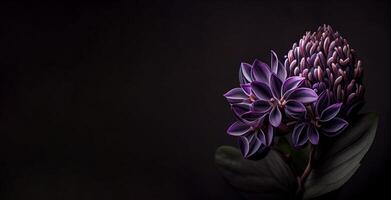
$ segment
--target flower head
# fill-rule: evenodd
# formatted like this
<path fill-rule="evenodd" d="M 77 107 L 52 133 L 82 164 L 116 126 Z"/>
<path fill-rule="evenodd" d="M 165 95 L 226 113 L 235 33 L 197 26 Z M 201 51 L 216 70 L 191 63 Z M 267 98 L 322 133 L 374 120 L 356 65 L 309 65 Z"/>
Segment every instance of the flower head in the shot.
<path fill-rule="evenodd" d="M 286 113 L 291 116 L 295 116 L 297 113 L 301 113 L 306 111 L 304 104 L 308 104 L 313 102 L 317 100 L 317 95 L 312 89 L 308 88 L 299 88 L 303 78 L 299 77 L 291 77 L 283 81 L 281 81 L 274 73 L 270 77 L 269 84 L 264 83 L 255 81 L 251 83 L 252 92 L 253 92 L 257 99 L 253 103 L 253 111 L 259 113 L 269 113 L 269 120 L 270 124 L 276 127 L 280 126 L 282 119 L 283 114 L 282 111 Z"/>
<path fill-rule="evenodd" d="M 312 33 L 308 32 L 300 40 L 298 44 L 294 43 L 292 48 L 288 53 L 284 65 L 287 70 L 288 76 L 300 76 L 305 78 L 305 85 L 313 89 L 319 94 L 326 89 L 330 91 L 330 101 L 342 103 L 341 114 L 348 116 L 357 112 L 359 108 L 363 105 L 364 89 L 362 82 L 363 69 L 361 61 L 357 59 L 354 49 L 350 47 L 347 40 L 342 37 L 338 32 L 334 32 L 330 26 L 320 26 L 317 31 Z"/>
<path fill-rule="evenodd" d="M 341 118 L 336 116 L 339 114 L 342 104 L 343 103 L 335 103 L 330 105 L 330 96 L 328 91 L 324 91 L 319 97 L 317 101 L 310 107 L 308 115 L 302 115 L 303 118 L 298 121 L 295 126 L 292 133 L 292 141 L 295 147 L 299 147 L 304 145 L 308 141 L 313 144 L 317 145 L 319 141 L 320 133 L 330 137 L 335 136 L 342 132 L 348 125 L 348 122 Z"/>
<path fill-rule="evenodd" d="M 238 121 L 231 125 L 226 132 L 230 135 L 239 137 L 239 143 L 244 157 L 249 157 L 271 145 L 274 130 L 281 122 L 282 115 L 280 109 L 285 106 L 288 92 L 293 93 L 292 89 L 296 89 L 300 84 L 303 79 L 299 77 L 298 79 L 286 79 L 286 71 L 282 64 L 278 59 L 277 55 L 272 50 L 271 55 L 271 67 L 259 60 L 255 60 L 252 65 L 242 62 L 239 73 L 239 77 L 240 87 L 231 90 L 224 94 L 227 100 L 231 104 L 231 108 Z M 288 106 L 294 103 L 288 103 Z M 292 97 L 296 96 L 292 93 Z M 270 119 L 265 121 L 265 118 Z M 278 89 L 278 94 L 276 93 Z"/>

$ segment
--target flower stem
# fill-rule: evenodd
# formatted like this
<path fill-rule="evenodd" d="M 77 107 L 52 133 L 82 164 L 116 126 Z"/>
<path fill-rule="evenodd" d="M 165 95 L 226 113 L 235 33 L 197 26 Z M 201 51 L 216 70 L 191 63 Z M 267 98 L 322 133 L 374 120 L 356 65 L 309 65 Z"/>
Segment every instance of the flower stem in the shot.
<path fill-rule="evenodd" d="M 310 146 L 311 144 L 310 149 L 311 147 L 308 160 L 307 165 L 302 175 L 297 177 L 298 184 L 298 188 L 296 192 L 296 194 L 301 196 L 304 190 L 304 183 L 306 179 L 310 173 L 312 169 L 312 164 L 314 153 L 315 148 L 314 147 L 311 143 Z"/>

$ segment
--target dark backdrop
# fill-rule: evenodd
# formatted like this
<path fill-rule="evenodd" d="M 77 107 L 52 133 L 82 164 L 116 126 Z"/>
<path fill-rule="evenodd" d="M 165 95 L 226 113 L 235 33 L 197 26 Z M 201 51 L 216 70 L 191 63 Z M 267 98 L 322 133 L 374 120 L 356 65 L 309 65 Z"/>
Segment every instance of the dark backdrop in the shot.
<path fill-rule="evenodd" d="M 6 199 L 198 199 L 240 199 L 239 195 L 226 184 L 218 172 L 213 162 L 214 151 L 220 145 L 235 145 L 234 139 L 227 136 L 225 130 L 234 119 L 222 94 L 237 85 L 238 68 L 241 61 L 251 62 L 256 58 L 268 61 L 270 48 L 275 50 L 281 57 L 307 30 L 316 30 L 318 26 L 327 23 L 344 35 L 364 62 L 367 104 L 365 110 L 379 112 L 381 117 L 375 142 L 357 173 L 340 192 L 340 199 L 351 199 L 375 193 L 388 194 L 389 167 L 391 142 L 390 129 L 390 3 L 384 1 L 350 2 L 332 1 L 319 2 L 309 1 L 228 1 L 192 2 L 178 1 L 134 2 L 118 2 L 107 4 L 31 4 L 3 3 L 0 7 L 0 178 L 0 199 Z"/>

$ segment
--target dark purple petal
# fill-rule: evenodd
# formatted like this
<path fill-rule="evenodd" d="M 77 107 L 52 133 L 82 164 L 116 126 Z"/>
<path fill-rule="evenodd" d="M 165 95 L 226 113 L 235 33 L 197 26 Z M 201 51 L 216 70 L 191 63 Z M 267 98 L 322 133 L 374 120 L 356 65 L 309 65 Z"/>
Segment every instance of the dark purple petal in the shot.
<path fill-rule="evenodd" d="M 246 137 L 249 142 L 250 145 L 252 143 L 250 142 L 254 139 L 257 132 L 258 131 L 254 130 L 250 132 L 248 132 L 250 133 L 245 135 L 242 137 Z"/>
<path fill-rule="evenodd" d="M 266 134 L 266 143 L 267 141 L 266 145 L 269 146 L 270 146 L 273 140 L 274 130 L 273 126 L 270 124 L 269 123 L 268 128 Z"/>
<path fill-rule="evenodd" d="M 261 82 L 255 81 L 251 83 L 251 87 L 253 92 L 258 99 L 264 100 L 268 101 L 269 100 L 273 97 L 269 87 L 267 84 Z"/>
<path fill-rule="evenodd" d="M 319 134 L 317 130 L 313 125 L 309 125 L 307 129 L 307 136 L 312 144 L 317 145 L 319 141 Z"/>
<path fill-rule="evenodd" d="M 248 112 L 247 112 L 241 115 L 240 118 L 243 119 L 249 123 L 255 122 L 257 120 L 264 117 L 265 114 L 263 113 L 259 113 L 251 111 L 250 111 Z"/>
<path fill-rule="evenodd" d="M 290 111 L 291 112 L 299 113 L 302 112 L 306 112 L 306 110 L 305 106 L 301 103 L 293 100 L 288 100 L 290 101 L 287 101 L 285 105 L 286 109 Z"/>
<path fill-rule="evenodd" d="M 320 115 L 325 108 L 329 105 L 329 95 L 328 91 L 325 91 L 321 93 L 318 99 L 315 103 L 315 112 L 317 116 L 321 116 Z"/>
<path fill-rule="evenodd" d="M 269 83 L 271 91 L 273 95 L 276 99 L 280 99 L 281 97 L 281 92 L 282 82 L 275 74 L 271 74 L 270 79 L 270 83 Z"/>
<path fill-rule="evenodd" d="M 233 109 L 232 109 L 232 107 L 230 108 L 233 110 L 233 115 L 234 113 L 235 118 L 239 121 L 246 124 L 250 124 L 248 122 L 244 120 L 239 116 L 243 115 L 238 113 Z"/>
<path fill-rule="evenodd" d="M 287 98 L 291 95 L 290 94 L 294 92 L 297 88 L 296 89 L 292 89 L 287 91 L 284 93 L 282 98 L 285 100 L 290 100 Z"/>
<path fill-rule="evenodd" d="M 271 71 L 275 74 L 277 74 L 278 68 L 278 58 L 276 54 L 272 49 L 271 51 Z"/>
<path fill-rule="evenodd" d="M 268 114 L 269 113 L 258 113 L 251 111 L 246 113 L 239 117 L 242 119 L 238 121 L 242 121 L 244 123 L 254 127 L 258 127 L 261 124 L 263 124 L 264 120 Z"/>
<path fill-rule="evenodd" d="M 240 72 L 243 76 L 243 78 L 246 80 L 243 82 L 247 83 L 252 82 L 251 74 L 252 66 L 250 64 L 246 63 L 242 62 L 244 63 L 241 63 Z M 241 82 L 242 84 L 242 81 Z"/>
<path fill-rule="evenodd" d="M 280 61 L 278 63 L 279 68 L 278 66 L 278 70 L 277 75 L 279 77 L 281 81 L 285 81 L 287 76 L 287 72 L 286 69 Z"/>
<path fill-rule="evenodd" d="M 314 102 L 317 100 L 318 96 L 312 89 L 308 88 L 298 88 L 294 90 L 293 90 L 286 99 L 288 100 L 292 100 L 300 102 L 304 104 L 306 104 Z"/>
<path fill-rule="evenodd" d="M 276 74 L 278 78 L 282 81 L 284 81 L 285 80 L 287 76 L 287 72 L 285 68 L 281 62 L 279 61 L 277 56 L 275 52 L 273 51 L 271 51 L 271 71 Z"/>
<path fill-rule="evenodd" d="M 241 136 L 247 133 L 253 129 L 249 126 L 241 122 L 238 121 L 234 123 L 228 128 L 227 132 L 229 135 L 236 136 Z"/>
<path fill-rule="evenodd" d="M 256 135 L 257 139 L 263 144 L 266 144 L 267 143 L 265 134 L 264 133 L 260 128 Z"/>
<path fill-rule="evenodd" d="M 286 102 L 285 107 L 285 111 L 287 115 L 291 117 L 296 119 L 300 119 L 304 118 L 306 113 L 306 109 L 304 105 L 301 103 L 296 101 L 290 100 Z"/>
<path fill-rule="evenodd" d="M 239 70 L 239 82 L 240 84 L 244 84 L 249 83 L 245 78 L 240 68 Z"/>
<path fill-rule="evenodd" d="M 269 120 L 270 124 L 274 126 L 274 127 L 278 127 L 280 124 L 282 119 L 282 115 L 278 107 L 279 106 L 274 106 L 271 111 L 269 115 Z"/>
<path fill-rule="evenodd" d="M 262 100 L 258 100 L 254 102 L 253 101 L 252 107 L 253 111 L 263 113 L 269 112 L 271 108 L 271 106 L 268 101 Z"/>
<path fill-rule="evenodd" d="M 325 122 L 330 120 L 337 116 L 337 115 L 339 112 L 342 105 L 342 103 L 336 103 L 331 105 L 322 111 L 324 112 L 321 113 L 320 120 L 323 122 Z"/>
<path fill-rule="evenodd" d="M 251 92 L 251 86 L 248 82 L 248 84 L 242 84 L 240 85 L 244 93 L 248 96 L 250 96 Z"/>
<path fill-rule="evenodd" d="M 321 124 L 321 129 L 326 136 L 335 136 L 342 132 L 348 125 L 348 122 L 340 118 L 336 117 L 328 121 Z"/>
<path fill-rule="evenodd" d="M 244 157 L 244 158 L 248 158 L 256 154 L 258 152 L 263 150 L 261 149 L 265 146 L 257 139 L 254 139 L 250 145 L 249 153 L 245 156 Z"/>
<path fill-rule="evenodd" d="M 293 130 L 292 135 L 292 141 L 295 147 L 299 147 L 303 145 L 308 141 L 308 137 L 306 132 L 307 126 L 307 124 L 305 123 L 299 123 L 298 125 L 297 123 Z"/>
<path fill-rule="evenodd" d="M 241 137 L 240 136 L 238 140 L 239 146 L 239 147 L 243 156 L 244 157 L 246 158 L 249 152 L 249 148 L 250 148 L 248 139 L 246 137 L 242 136 Z"/>
<path fill-rule="evenodd" d="M 289 90 L 295 89 L 301 85 L 304 81 L 304 78 L 302 77 L 296 76 L 292 76 L 294 77 L 290 77 L 285 80 L 282 87 L 282 95 L 283 95 Z"/>
<path fill-rule="evenodd" d="M 263 143 L 260 140 L 257 136 L 259 135 L 259 131 L 258 133 L 252 134 L 254 136 L 250 139 L 252 140 L 248 140 L 249 142 L 249 151 L 247 155 L 244 157 L 247 158 L 255 154 L 260 148 Z"/>
<path fill-rule="evenodd" d="M 229 103 L 239 103 L 243 101 L 244 100 L 248 99 L 248 97 L 241 88 L 235 88 L 233 89 L 232 89 L 226 93 L 224 95 Z"/>
<path fill-rule="evenodd" d="M 239 116 L 245 113 L 250 111 L 251 107 L 251 105 L 247 103 L 240 103 L 236 104 L 233 104 L 231 107 L 231 108 L 233 111 L 233 112 Z"/>
<path fill-rule="evenodd" d="M 265 83 L 267 84 L 269 81 L 270 75 L 271 73 L 268 65 L 267 64 L 260 61 L 256 59 L 253 64 L 252 69 L 252 76 L 253 80 Z"/>
<path fill-rule="evenodd" d="M 255 154 L 256 153 L 263 150 L 265 146 L 259 138 L 259 132 L 255 132 L 248 134 L 249 135 L 239 137 L 239 146 L 242 152 L 244 158 L 248 158 Z"/>

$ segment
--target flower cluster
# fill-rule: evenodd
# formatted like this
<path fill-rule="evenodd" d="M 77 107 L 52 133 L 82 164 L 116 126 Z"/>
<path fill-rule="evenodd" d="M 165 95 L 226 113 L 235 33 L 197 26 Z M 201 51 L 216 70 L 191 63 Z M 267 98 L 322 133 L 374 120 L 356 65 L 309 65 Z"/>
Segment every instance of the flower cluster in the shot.
<path fill-rule="evenodd" d="M 231 90 L 224 94 L 237 120 L 227 130 L 228 134 L 239 138 L 240 148 L 244 157 L 248 158 L 266 150 L 273 144 L 273 137 L 282 132 L 291 136 L 291 142 L 294 147 L 299 148 L 309 142 L 315 145 L 319 143 L 320 136 L 323 135 L 331 137 L 339 134 L 348 126 L 347 117 L 355 113 L 362 104 L 364 91 L 362 84 L 362 70 L 361 61 L 356 60 L 354 51 L 338 33 L 334 33 L 330 26 L 323 26 L 313 33 L 308 33 L 300 40 L 299 45 L 295 43 L 285 58 L 284 65 L 280 62 L 275 52 L 271 50 L 271 58 L 270 65 L 256 59 L 252 64 L 242 63 L 239 72 L 240 87 Z"/>
<path fill-rule="evenodd" d="M 341 114 L 345 116 L 349 116 L 356 113 L 363 105 L 364 89 L 362 82 L 363 70 L 361 61 L 357 59 L 355 50 L 350 47 L 347 40 L 342 37 L 338 32 L 334 32 L 330 26 L 320 26 L 317 31 L 313 33 L 307 32 L 298 43 L 294 43 L 292 49 L 289 51 L 284 64 L 289 76 L 299 76 L 307 78 L 305 82 L 306 87 L 312 88 L 319 94 L 327 89 L 329 98 L 331 102 L 338 102 L 342 103 Z"/>

